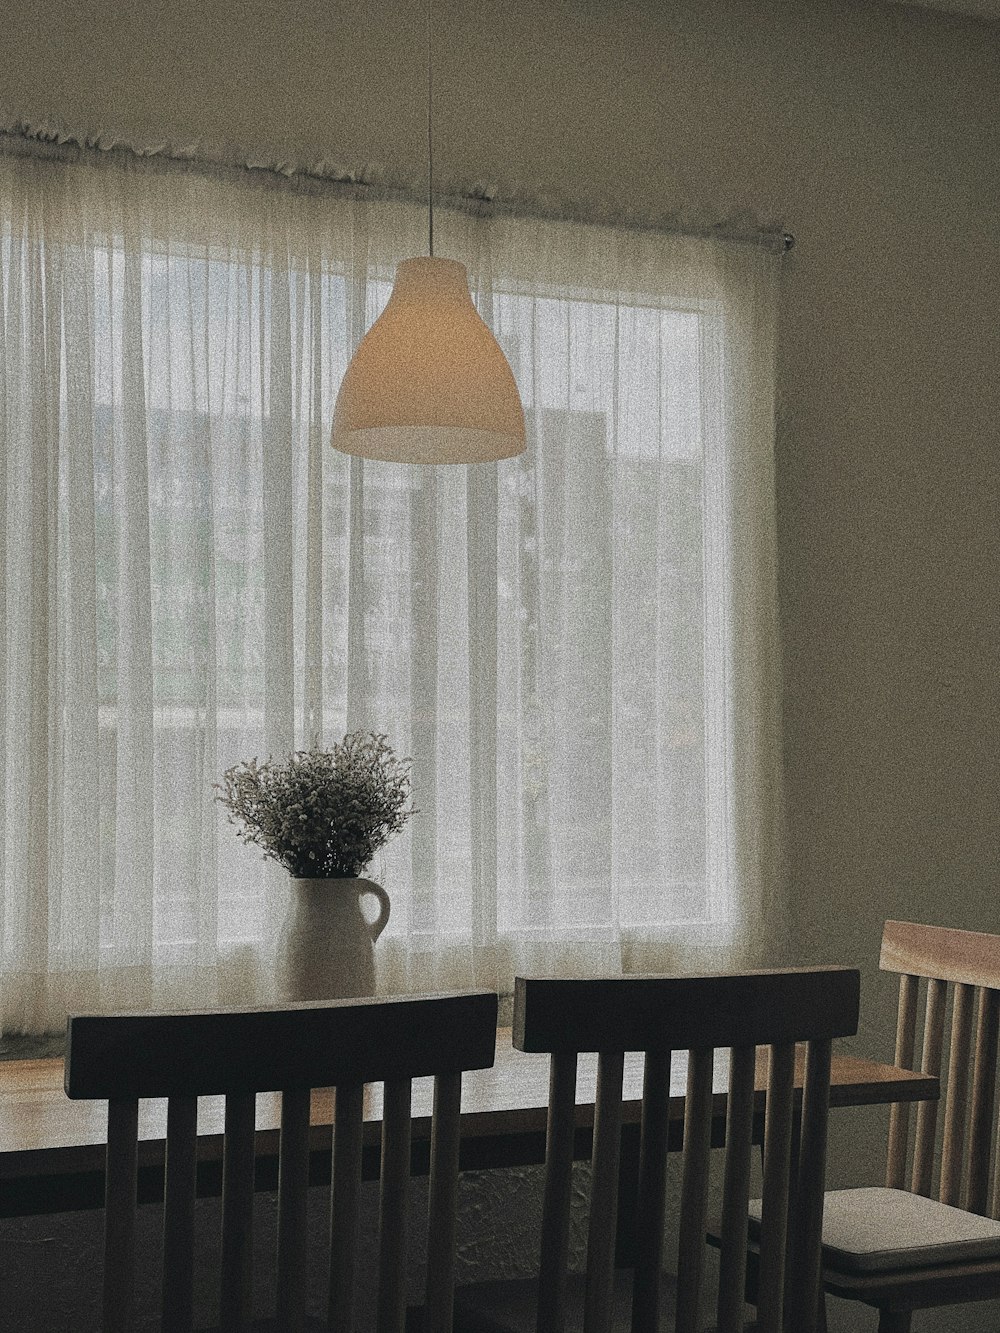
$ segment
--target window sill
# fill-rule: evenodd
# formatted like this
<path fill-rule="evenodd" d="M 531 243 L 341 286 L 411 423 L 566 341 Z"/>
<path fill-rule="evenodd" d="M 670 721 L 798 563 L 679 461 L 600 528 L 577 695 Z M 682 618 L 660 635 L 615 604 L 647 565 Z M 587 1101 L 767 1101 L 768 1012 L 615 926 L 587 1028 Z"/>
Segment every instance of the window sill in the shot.
<path fill-rule="evenodd" d="M 64 1034 L 53 1034 L 44 1036 L 15 1036 L 0 1038 L 0 1061 L 11 1060 L 30 1060 L 56 1058 L 65 1055 L 66 1038 Z"/>

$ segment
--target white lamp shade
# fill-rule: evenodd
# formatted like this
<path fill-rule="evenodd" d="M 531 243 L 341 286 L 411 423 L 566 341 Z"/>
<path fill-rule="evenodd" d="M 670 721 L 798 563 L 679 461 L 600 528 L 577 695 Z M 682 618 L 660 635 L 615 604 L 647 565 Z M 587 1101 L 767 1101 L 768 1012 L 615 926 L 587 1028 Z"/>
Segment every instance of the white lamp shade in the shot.
<path fill-rule="evenodd" d="M 332 446 L 345 453 L 379 460 L 421 463 L 470 463 L 492 461 L 517 455 L 525 449 L 524 414 L 513 374 L 502 350 L 471 302 L 465 265 L 451 259 L 419 258 L 400 262 L 389 302 L 359 345 L 345 373 L 334 410 Z"/>

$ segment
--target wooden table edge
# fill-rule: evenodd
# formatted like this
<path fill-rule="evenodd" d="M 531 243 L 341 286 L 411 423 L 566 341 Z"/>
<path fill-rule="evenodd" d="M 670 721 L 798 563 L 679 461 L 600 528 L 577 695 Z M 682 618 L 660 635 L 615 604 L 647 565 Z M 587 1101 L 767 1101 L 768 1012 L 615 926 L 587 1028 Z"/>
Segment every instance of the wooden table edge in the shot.
<path fill-rule="evenodd" d="M 49 1201 L 59 1197 L 62 1184 L 68 1198 L 73 1192 L 73 1177 L 94 1177 L 103 1172 L 105 1156 L 103 1136 L 83 1143 L 45 1144 L 30 1148 L 5 1148 L 0 1140 L 0 1216 L 23 1215 L 25 1198 L 35 1181 Z M 462 1117 L 463 1159 L 475 1159 L 477 1169 L 489 1169 L 491 1165 L 533 1164 L 542 1160 L 547 1109 L 542 1105 L 465 1110 Z M 835 1078 L 831 1090 L 831 1108 L 935 1100 L 939 1098 L 939 1079 L 855 1056 L 835 1056 Z M 0 1134 L 3 1127 L 3 1101 L 13 1095 L 62 1097 L 62 1059 L 0 1062 Z M 161 1135 L 141 1139 L 139 1149 L 139 1170 L 162 1171 L 165 1142 Z M 222 1160 L 222 1133 L 211 1131 L 199 1135 L 197 1159 L 211 1169 Z M 330 1152 L 330 1120 L 328 1114 L 313 1121 L 310 1150 L 317 1157 Z M 257 1129 L 257 1149 L 262 1160 L 277 1159 L 278 1128 L 268 1126 Z M 430 1116 L 418 1114 L 413 1121 L 413 1141 L 418 1152 L 425 1148 L 430 1136 Z M 634 1129 L 640 1120 L 641 1100 L 630 1096 L 623 1104 L 623 1124 Z M 371 1118 L 365 1124 L 365 1140 L 369 1153 L 378 1153 L 381 1119 Z M 593 1126 L 593 1102 L 580 1102 L 576 1114 L 578 1128 L 585 1132 Z M 684 1096 L 672 1096 L 670 1104 L 671 1120 L 681 1121 L 684 1109 Z M 717 1091 L 712 1103 L 717 1120 L 725 1114 L 726 1093 Z M 12 1207 L 4 1207 L 5 1184 L 19 1196 Z M 17 1088 L 3 1075 L 17 1064 Z M 760 1088 L 756 1095 L 758 1113 L 764 1110 L 764 1092 Z M 69 1206 L 100 1206 L 94 1202 Z M 40 1211 L 58 1211 L 48 1205 Z"/>

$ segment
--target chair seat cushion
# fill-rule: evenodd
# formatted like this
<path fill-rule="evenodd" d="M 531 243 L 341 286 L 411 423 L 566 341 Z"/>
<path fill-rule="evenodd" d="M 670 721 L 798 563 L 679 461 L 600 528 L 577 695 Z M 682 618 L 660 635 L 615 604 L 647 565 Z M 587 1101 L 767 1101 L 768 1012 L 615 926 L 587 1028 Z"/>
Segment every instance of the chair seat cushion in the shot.
<path fill-rule="evenodd" d="M 823 1230 L 824 1263 L 847 1272 L 881 1272 L 954 1262 L 973 1261 L 1000 1257 L 1000 1223 L 904 1190 L 875 1187 L 830 1191 L 825 1194 Z M 761 1203 L 757 1199 L 750 1204 L 751 1235 L 759 1234 Z"/>

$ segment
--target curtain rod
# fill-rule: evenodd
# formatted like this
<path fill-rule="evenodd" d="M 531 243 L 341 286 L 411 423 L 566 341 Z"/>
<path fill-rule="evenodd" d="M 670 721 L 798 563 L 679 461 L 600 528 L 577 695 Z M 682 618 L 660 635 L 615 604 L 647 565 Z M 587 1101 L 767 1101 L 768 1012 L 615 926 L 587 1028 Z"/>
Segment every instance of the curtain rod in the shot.
<path fill-rule="evenodd" d="M 107 133 L 93 135 L 45 125 L 33 126 L 21 121 L 0 123 L 0 155 L 73 163 L 108 159 L 153 170 L 200 173 L 221 178 L 266 180 L 276 187 L 318 193 L 328 192 L 335 197 L 379 198 L 400 202 L 426 203 L 426 194 L 406 184 L 379 178 L 377 170 L 369 166 L 353 172 L 320 160 L 316 165 L 249 159 L 237 149 L 198 142 L 182 148 L 167 144 L 137 145 Z M 760 244 L 784 254 L 795 246 L 795 235 L 779 227 L 731 218 L 712 223 L 674 213 L 654 217 L 623 214 L 545 192 L 517 192 L 509 198 L 499 198 L 496 186 L 474 184 L 469 189 L 436 193 L 437 206 L 482 216 L 533 217 L 539 219 L 724 240 L 739 244 Z"/>

